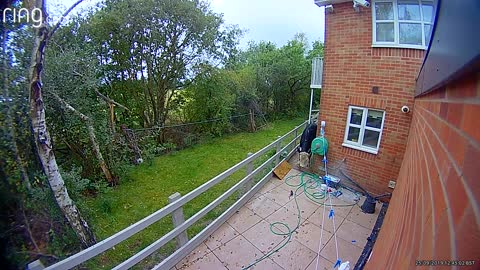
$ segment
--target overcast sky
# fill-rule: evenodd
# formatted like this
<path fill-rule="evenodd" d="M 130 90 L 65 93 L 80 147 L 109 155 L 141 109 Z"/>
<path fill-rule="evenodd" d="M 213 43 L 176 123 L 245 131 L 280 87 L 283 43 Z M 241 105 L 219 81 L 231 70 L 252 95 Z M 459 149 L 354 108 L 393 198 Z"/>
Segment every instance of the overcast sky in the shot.
<path fill-rule="evenodd" d="M 314 4 L 314 0 L 209 0 L 213 10 L 217 13 L 223 13 L 226 24 L 236 24 L 242 29 L 248 30 L 241 42 L 241 46 L 245 47 L 249 40 L 258 41 L 264 40 L 275 42 L 279 47 L 283 45 L 297 33 L 302 32 L 306 34 L 310 42 L 317 40 L 324 41 L 324 13 L 323 8 L 319 8 Z M 73 4 L 76 0 L 49 0 L 50 15 L 66 8 Z M 85 0 L 76 10 L 78 12 L 84 8 L 94 5 L 100 0 Z"/>

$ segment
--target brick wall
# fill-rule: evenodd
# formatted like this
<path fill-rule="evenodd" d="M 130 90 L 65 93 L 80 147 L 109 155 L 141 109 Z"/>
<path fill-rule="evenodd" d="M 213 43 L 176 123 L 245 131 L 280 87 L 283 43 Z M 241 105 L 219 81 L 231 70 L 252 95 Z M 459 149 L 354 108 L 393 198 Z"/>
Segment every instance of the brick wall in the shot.
<path fill-rule="evenodd" d="M 480 213 L 479 209 L 480 191 L 480 128 L 479 124 L 480 110 L 480 73 L 476 72 L 431 93 L 416 99 L 412 122 L 406 151 L 396 187 L 385 219 L 371 257 L 365 269 L 415 269 L 415 260 L 477 260 L 474 267 L 458 267 L 458 269 L 480 269 Z M 440 267 L 425 267 L 420 269 L 457 269 L 452 267 Z"/>
<path fill-rule="evenodd" d="M 326 28 L 324 70 L 324 78 L 321 99 L 319 120 L 325 120 L 327 124 L 326 136 L 330 143 L 329 156 L 330 164 L 338 164 L 340 160 L 346 159 L 342 167 L 344 171 L 366 188 L 371 192 L 378 194 L 390 191 L 387 186 L 389 180 L 396 180 L 404 154 L 412 114 L 403 114 L 400 109 L 404 104 L 412 108 L 415 84 L 415 80 L 424 57 L 424 50 L 385 48 L 372 48 L 372 25 L 371 8 L 362 8 L 357 14 L 352 7 L 352 1 L 347 3 L 334 5 L 334 13 L 326 14 Z M 345 130 L 349 105 L 354 105 L 379 109 L 387 111 L 378 154 L 372 154 L 342 146 Z M 379 94 L 372 94 L 372 86 L 379 86 Z M 321 166 L 320 159 L 316 157 L 315 166 Z"/>

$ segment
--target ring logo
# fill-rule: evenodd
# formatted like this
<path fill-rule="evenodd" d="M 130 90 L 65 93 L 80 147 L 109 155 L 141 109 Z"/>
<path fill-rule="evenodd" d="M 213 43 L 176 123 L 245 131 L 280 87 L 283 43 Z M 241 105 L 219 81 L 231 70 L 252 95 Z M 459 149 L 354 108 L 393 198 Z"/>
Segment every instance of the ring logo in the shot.
<path fill-rule="evenodd" d="M 29 10 L 26 8 L 21 8 L 17 10 L 16 8 L 5 8 L 3 11 L 3 23 L 6 23 L 7 19 L 7 15 L 8 16 L 10 12 L 12 15 L 12 19 L 14 23 L 19 23 L 24 22 L 33 24 L 34 25 L 32 26 L 37 28 L 41 26 L 42 22 L 42 10 L 38 8 L 35 8 L 31 10 Z"/>

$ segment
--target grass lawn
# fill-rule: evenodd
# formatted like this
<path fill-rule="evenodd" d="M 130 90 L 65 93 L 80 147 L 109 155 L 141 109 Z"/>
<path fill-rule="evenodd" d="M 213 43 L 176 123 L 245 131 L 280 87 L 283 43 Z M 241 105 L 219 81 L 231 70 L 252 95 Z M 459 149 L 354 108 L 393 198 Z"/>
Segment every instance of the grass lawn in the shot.
<path fill-rule="evenodd" d="M 184 195 L 245 158 L 248 152 L 255 152 L 267 145 L 296 126 L 302 123 L 302 119 L 274 121 L 262 130 L 255 133 L 238 133 L 212 139 L 205 142 L 186 149 L 156 158 L 132 169 L 128 174 L 128 179 L 116 188 L 89 200 L 81 207 L 96 235 L 98 240 L 102 240 L 108 237 L 167 205 L 168 196 L 176 192 Z M 110 250 L 85 265 L 89 268 L 110 268 L 118 264 L 150 244 L 173 228 L 170 216 L 168 216 Z M 186 220 L 228 189 L 245 175 L 245 170 L 240 170 L 184 206 L 184 212 Z M 236 194 L 232 196 L 189 229 L 188 233 L 190 238 L 200 231 L 212 220 L 223 212 L 236 198 Z M 175 242 L 171 242 L 140 265 L 137 268 L 152 266 L 174 250 Z"/>

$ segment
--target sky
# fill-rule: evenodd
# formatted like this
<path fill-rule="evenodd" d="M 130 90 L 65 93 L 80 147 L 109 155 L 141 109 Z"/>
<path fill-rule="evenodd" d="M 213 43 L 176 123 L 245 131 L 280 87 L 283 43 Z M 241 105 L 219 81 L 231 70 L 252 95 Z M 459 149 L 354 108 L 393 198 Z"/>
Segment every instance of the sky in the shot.
<path fill-rule="evenodd" d="M 222 13 L 224 16 L 225 23 L 237 25 L 246 32 L 240 42 L 241 48 L 246 48 L 249 41 L 270 41 L 279 46 L 283 46 L 297 33 L 305 33 L 310 43 L 316 40 L 324 41 L 324 32 L 325 28 L 324 19 L 324 9 L 318 7 L 314 4 L 314 0 L 209 0 L 212 8 L 216 13 Z M 50 14 L 61 14 L 61 11 L 71 6 L 76 0 L 50 0 L 48 6 Z M 77 12 L 94 5 L 100 0 L 85 0 L 74 10 Z"/>

